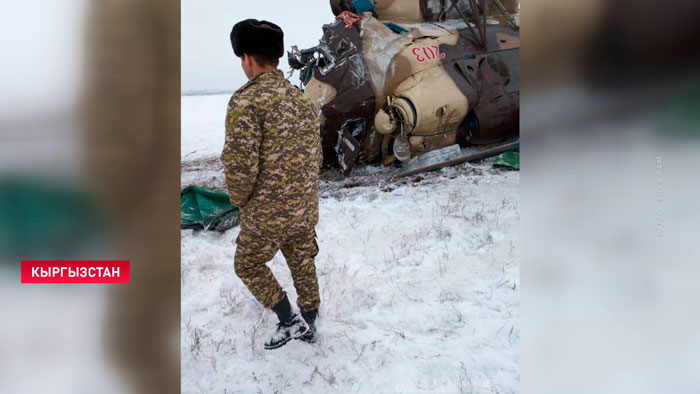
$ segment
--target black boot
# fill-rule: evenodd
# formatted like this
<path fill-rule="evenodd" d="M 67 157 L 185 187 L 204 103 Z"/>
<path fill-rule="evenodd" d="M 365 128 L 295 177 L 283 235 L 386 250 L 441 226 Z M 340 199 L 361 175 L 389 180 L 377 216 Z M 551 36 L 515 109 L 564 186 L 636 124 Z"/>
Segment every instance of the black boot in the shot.
<path fill-rule="evenodd" d="M 303 319 L 298 315 L 293 312 L 290 304 L 286 295 L 285 295 L 283 299 L 271 309 L 278 315 L 279 322 L 275 331 L 270 338 L 264 345 L 265 349 L 275 349 L 282 346 L 291 340 L 299 337 L 305 334 L 309 329 Z"/>
<path fill-rule="evenodd" d="M 276 305 L 271 308 L 278 318 L 280 323 L 285 323 L 291 320 L 294 314 L 290 303 L 288 299 L 287 295 L 284 295 L 283 299 L 279 301 Z"/>
<path fill-rule="evenodd" d="M 316 338 L 315 334 L 316 332 L 315 325 L 315 321 L 318 315 L 318 311 L 319 310 L 315 309 L 307 312 L 305 311 L 301 311 L 301 314 L 307 324 L 309 328 L 307 332 L 299 337 L 298 339 L 308 343 L 316 343 Z"/>

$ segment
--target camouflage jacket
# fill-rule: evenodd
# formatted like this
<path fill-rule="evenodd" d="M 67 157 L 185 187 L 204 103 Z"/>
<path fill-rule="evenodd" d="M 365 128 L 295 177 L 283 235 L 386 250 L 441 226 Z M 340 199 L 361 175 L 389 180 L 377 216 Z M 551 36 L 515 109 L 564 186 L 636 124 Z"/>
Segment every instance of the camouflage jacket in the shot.
<path fill-rule="evenodd" d="M 285 80 L 281 71 L 277 70 L 257 75 L 233 94 L 227 109 L 225 142 L 221 158 L 224 165 L 226 184 L 231 202 L 241 209 L 241 230 L 261 235 L 270 235 L 312 228 L 318 221 L 318 176 L 322 160 L 318 113 L 312 102 L 305 97 L 301 91 Z"/>

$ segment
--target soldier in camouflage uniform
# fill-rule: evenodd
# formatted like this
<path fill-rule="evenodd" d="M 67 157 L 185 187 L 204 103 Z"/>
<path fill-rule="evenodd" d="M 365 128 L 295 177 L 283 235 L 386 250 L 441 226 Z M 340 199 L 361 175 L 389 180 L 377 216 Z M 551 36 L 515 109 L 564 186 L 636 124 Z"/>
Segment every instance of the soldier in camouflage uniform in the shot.
<path fill-rule="evenodd" d="M 310 342 L 314 342 L 315 320 L 320 302 L 319 288 L 314 259 L 318 252 L 315 229 L 318 219 L 318 176 L 322 160 L 318 113 L 313 104 L 276 69 L 283 52 L 283 34 L 281 29 L 273 23 L 249 19 L 235 25 L 230 36 L 234 53 L 241 58 L 242 66 L 250 81 L 232 95 L 227 111 L 225 143 L 221 158 L 225 168 L 226 184 L 231 202 L 241 209 L 241 227 L 235 257 L 235 272 L 262 305 L 273 310 L 280 320 L 276 332 L 264 346 L 269 349 L 280 347 L 295 337 Z M 285 293 L 266 264 L 274 257 L 278 250 L 282 251 L 290 270 L 298 296 L 297 304 L 301 311 L 302 318 L 294 313 Z"/>

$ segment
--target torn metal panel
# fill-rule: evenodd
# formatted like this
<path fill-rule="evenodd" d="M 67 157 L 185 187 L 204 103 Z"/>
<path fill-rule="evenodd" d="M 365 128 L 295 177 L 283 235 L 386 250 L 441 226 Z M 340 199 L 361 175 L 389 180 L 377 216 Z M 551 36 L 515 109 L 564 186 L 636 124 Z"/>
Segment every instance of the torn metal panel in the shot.
<path fill-rule="evenodd" d="M 313 78 L 321 83 L 335 87 L 336 93 L 333 98 L 321 107 L 323 122 L 321 126 L 321 133 L 325 164 L 340 164 L 336 157 L 336 148 L 338 141 L 338 131 L 342 129 L 348 119 L 369 119 L 373 116 L 375 108 L 375 94 L 370 81 L 371 79 L 362 55 L 362 42 L 358 25 L 351 29 L 347 29 L 342 21 L 338 20 L 323 27 L 324 35 L 321 41 L 323 47 L 327 50 L 325 57 L 332 60 L 325 62 L 325 68 L 316 67 Z M 332 63 L 332 67 L 327 66 Z"/>
<path fill-rule="evenodd" d="M 353 169 L 362 147 L 358 140 L 361 140 L 365 130 L 365 119 L 357 119 L 346 122 L 338 132 L 338 138 L 335 148 L 338 164 L 345 176 L 347 176 Z"/>
<path fill-rule="evenodd" d="M 461 157 L 462 153 L 459 145 L 455 144 L 439 149 L 435 150 L 413 158 L 412 160 L 403 167 L 402 171 L 407 172 L 437 164 L 443 162 Z"/>
<path fill-rule="evenodd" d="M 514 151 L 519 149 L 519 142 L 513 142 L 497 146 L 492 148 L 484 149 L 474 153 L 466 154 L 451 158 L 440 159 L 422 161 L 413 159 L 417 161 L 409 168 L 405 167 L 396 177 L 403 177 L 417 174 L 418 173 L 432 171 L 442 168 L 467 162 L 475 162 L 483 160 L 487 158 L 495 156 L 505 152 Z"/>

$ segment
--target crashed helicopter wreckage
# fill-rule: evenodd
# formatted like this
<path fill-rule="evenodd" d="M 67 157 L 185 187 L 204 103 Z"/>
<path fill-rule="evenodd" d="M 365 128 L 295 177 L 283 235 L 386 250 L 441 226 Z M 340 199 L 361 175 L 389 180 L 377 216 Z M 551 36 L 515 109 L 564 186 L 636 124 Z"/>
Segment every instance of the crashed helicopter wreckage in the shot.
<path fill-rule="evenodd" d="M 319 108 L 321 115 L 321 133 L 325 165 L 338 165 L 347 176 L 358 160 L 389 165 L 396 162 L 406 163 L 425 153 L 454 146 L 488 144 L 517 137 L 519 130 L 519 32 L 513 14 L 517 13 L 517 6 L 504 7 L 498 0 L 446 0 L 378 0 L 374 3 L 364 0 L 331 0 L 331 7 L 336 17 L 335 22 L 323 26 L 323 37 L 316 47 L 300 50 L 295 46 L 288 54 L 290 67 L 301 72 L 300 77 L 305 93 Z"/>

